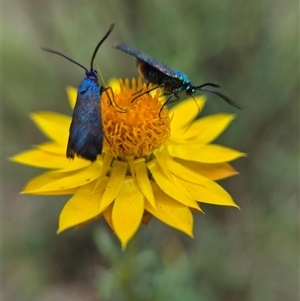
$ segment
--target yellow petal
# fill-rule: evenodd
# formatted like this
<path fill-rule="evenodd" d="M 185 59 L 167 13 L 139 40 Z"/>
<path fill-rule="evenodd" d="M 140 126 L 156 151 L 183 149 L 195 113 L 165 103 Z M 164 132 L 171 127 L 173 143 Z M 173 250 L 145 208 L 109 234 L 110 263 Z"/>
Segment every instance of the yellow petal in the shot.
<path fill-rule="evenodd" d="M 112 164 L 113 158 L 113 156 L 109 153 L 104 153 L 104 158 L 102 160 L 103 163 L 102 168 L 101 175 L 100 175 L 101 177 L 107 175 L 109 172 L 109 170 Z"/>
<path fill-rule="evenodd" d="M 144 196 L 135 185 L 134 181 L 130 176 L 123 181 L 123 185 L 120 191 L 115 200 L 112 213 L 112 219 L 115 232 L 117 236 L 121 241 L 122 249 L 125 249 L 128 242 L 133 236 L 136 232 L 140 226 L 144 210 Z"/>
<path fill-rule="evenodd" d="M 159 167 L 163 173 L 167 178 L 168 176 L 170 180 L 172 180 L 172 176 L 170 172 L 165 163 L 164 154 L 165 152 L 166 154 L 166 150 L 165 148 L 161 148 L 157 150 L 156 150 L 153 152 L 156 158 L 157 164 L 158 162 Z"/>
<path fill-rule="evenodd" d="M 73 160 L 66 158 L 66 145 L 62 145 L 58 143 L 54 142 L 46 142 L 35 146 L 37 147 L 36 148 L 40 149 L 49 153 L 60 155 L 68 160 L 69 164 L 67 164 L 59 170 L 56 172 L 63 172 L 75 170 L 78 170 L 82 168 L 86 167 L 92 163 L 88 160 L 82 159 L 84 158 L 77 157 Z"/>
<path fill-rule="evenodd" d="M 188 99 L 180 102 L 173 107 L 170 111 L 170 117 L 172 118 L 171 125 L 171 138 L 175 137 L 175 135 L 179 135 L 184 127 L 196 118 L 196 117 L 201 111 L 206 101 L 204 96 L 196 96 L 194 101 L 191 97 Z"/>
<path fill-rule="evenodd" d="M 77 160 L 72 161 L 68 159 L 64 156 L 51 153 L 44 151 L 38 148 L 23 152 L 9 159 L 18 163 L 37 167 L 42 168 L 60 169 L 69 170 L 74 170 L 82 168 L 86 166 L 90 165 L 90 162 L 86 160 Z"/>
<path fill-rule="evenodd" d="M 113 89 L 114 92 L 119 92 L 120 90 L 120 88 L 119 79 L 115 78 L 113 78 L 109 80 L 108 85 L 109 86 Z"/>
<path fill-rule="evenodd" d="M 87 184 L 93 181 L 98 178 L 101 172 L 102 162 L 98 160 L 89 166 L 78 171 L 66 172 L 62 173 L 52 172 L 46 172 L 35 178 L 30 181 L 24 189 L 22 193 L 33 194 L 44 192 L 48 192 L 55 191 L 68 189 L 82 186 Z"/>
<path fill-rule="evenodd" d="M 55 190 L 50 191 L 32 192 L 28 193 L 28 194 L 35 195 L 52 195 L 50 196 L 59 195 L 73 195 L 77 192 L 80 187 L 75 187 L 75 188 L 60 190 L 55 191 Z M 26 192 L 21 192 L 21 194 L 27 194 Z"/>
<path fill-rule="evenodd" d="M 31 179 L 26 185 L 23 189 L 21 193 L 24 194 L 48 195 L 52 195 L 52 191 L 54 191 L 54 195 L 57 195 L 56 191 L 62 191 L 62 195 L 65 190 L 69 190 L 68 188 L 64 189 L 62 188 L 49 190 L 41 190 L 41 186 L 42 187 L 46 185 L 50 182 L 61 179 L 62 177 L 61 173 L 45 172 L 38 176 Z M 73 187 L 77 190 L 79 188 Z"/>
<path fill-rule="evenodd" d="M 178 145 L 170 144 L 168 146 L 168 150 L 171 155 L 178 158 L 193 161 L 205 163 L 219 163 L 228 162 L 236 159 L 242 157 L 246 156 L 246 154 L 230 148 L 224 147 L 219 145 L 215 145 L 211 144 L 202 146 L 200 145 L 189 144 L 183 145 Z"/>
<path fill-rule="evenodd" d="M 238 173 L 231 165 L 225 163 L 211 164 L 207 164 L 190 161 L 183 160 L 170 157 L 166 151 L 162 153 L 163 158 L 168 170 L 178 177 L 187 180 L 191 182 L 198 183 L 199 179 L 201 182 L 202 176 L 207 178 L 215 180 L 224 178 L 232 176 Z"/>
<path fill-rule="evenodd" d="M 43 133 L 49 138 L 63 145 L 67 145 L 70 124 L 71 122 L 71 118 L 67 116 L 60 114 L 52 112 L 35 112 L 37 113 L 32 113 L 30 116 L 31 118 L 36 124 Z"/>
<path fill-rule="evenodd" d="M 190 209 L 186 206 L 175 200 L 161 190 L 155 182 L 152 182 L 152 185 L 155 196 L 156 202 L 156 208 L 153 208 L 146 200 L 145 205 L 145 209 L 158 219 L 164 223 L 174 228 L 179 230 L 192 237 L 193 237 L 193 217 Z"/>
<path fill-rule="evenodd" d="M 219 185 L 215 182 L 203 177 L 201 181 L 200 180 L 198 184 L 186 181 L 182 179 L 178 178 L 177 179 L 198 202 L 200 202 L 217 205 L 230 206 L 238 207 L 234 202 L 230 195 Z"/>
<path fill-rule="evenodd" d="M 175 161 L 184 166 L 203 176 L 212 180 L 219 180 L 227 178 L 238 174 L 238 173 L 230 164 L 226 163 L 206 164 L 193 161 L 184 160 L 176 158 L 174 158 Z"/>
<path fill-rule="evenodd" d="M 144 158 L 141 158 L 134 161 L 134 169 L 137 183 L 142 192 L 152 206 L 155 208 L 155 201 L 151 185 L 148 177 L 147 170 Z"/>
<path fill-rule="evenodd" d="M 165 163 L 167 167 L 173 175 L 177 176 L 177 177 L 182 179 L 188 181 L 199 184 L 202 180 L 203 178 L 204 177 L 199 174 L 198 174 L 191 170 L 185 167 L 174 160 L 169 156 L 165 155 L 164 157 Z"/>
<path fill-rule="evenodd" d="M 66 144 L 60 144 L 55 142 L 49 141 L 51 142 L 47 142 L 36 145 L 34 146 L 50 153 L 52 153 L 62 155 L 62 154 L 64 155 L 66 154 L 66 150 L 67 146 Z"/>
<path fill-rule="evenodd" d="M 108 224 L 113 231 L 114 229 L 112 222 L 112 212 L 113 206 L 114 204 L 112 203 L 104 210 L 103 215 L 103 216 Z"/>
<path fill-rule="evenodd" d="M 199 210 L 199 207 L 192 196 L 188 193 L 186 189 L 179 184 L 173 181 L 168 177 L 166 177 L 160 168 L 159 165 L 155 159 L 147 163 L 147 165 L 155 181 L 161 189 L 163 191 L 171 197 L 186 206 Z"/>
<path fill-rule="evenodd" d="M 120 161 L 115 160 L 113 165 L 112 172 L 109 178 L 109 181 L 103 196 L 100 203 L 99 211 L 102 212 L 114 201 L 121 189 L 126 175 L 127 169 L 127 163 Z"/>
<path fill-rule="evenodd" d="M 189 140 L 190 138 L 195 145 L 197 143 L 202 144 L 207 144 L 216 139 L 228 126 L 230 122 L 234 119 L 235 115 L 225 114 L 216 114 L 201 118 L 197 120 L 184 132 L 183 131 L 182 139 Z"/>
<path fill-rule="evenodd" d="M 70 106 L 72 109 L 73 110 L 75 106 L 77 95 L 77 89 L 73 87 L 69 86 L 66 89 L 67 93 Z"/>
<path fill-rule="evenodd" d="M 80 187 L 70 200 L 66 203 L 60 215 L 59 220 L 59 227 L 57 232 L 59 233 L 71 227 L 73 227 L 82 223 L 85 223 L 99 216 L 99 208 L 101 197 L 105 189 L 94 189 L 94 183 L 91 183 L 84 186 Z M 108 182 L 108 178 L 103 178 L 102 181 L 106 183 Z M 105 187 L 103 185 L 98 187 Z"/>

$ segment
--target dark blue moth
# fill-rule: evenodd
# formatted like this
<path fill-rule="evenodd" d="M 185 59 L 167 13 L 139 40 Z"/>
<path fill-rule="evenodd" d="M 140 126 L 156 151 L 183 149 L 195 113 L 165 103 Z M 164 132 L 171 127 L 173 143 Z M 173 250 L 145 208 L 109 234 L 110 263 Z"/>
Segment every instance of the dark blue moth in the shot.
<path fill-rule="evenodd" d="M 99 48 L 113 30 L 114 24 L 112 24 L 106 34 L 97 45 L 93 53 L 91 60 L 90 69 L 85 68 L 85 67 L 72 59 L 59 52 L 46 48 L 42 48 L 42 50 L 59 55 L 78 65 L 86 71 L 86 77 L 81 82 L 78 88 L 76 103 L 73 112 L 72 121 L 70 126 L 68 144 L 66 154 L 67 158 L 74 159 L 75 154 L 90 161 L 95 161 L 98 154 L 101 154 L 103 145 L 103 130 L 101 110 L 101 95 L 107 88 L 102 86 L 99 88 L 97 71 L 93 69 L 93 63 L 96 55 Z"/>
<path fill-rule="evenodd" d="M 178 93 L 184 91 L 187 95 L 191 96 L 198 90 L 215 94 L 224 99 L 227 103 L 239 109 L 241 108 L 236 104 L 229 98 L 223 94 L 211 88 L 212 87 L 220 87 L 213 83 L 206 83 L 199 86 L 194 86 L 191 82 L 187 75 L 182 72 L 178 70 L 174 70 L 169 67 L 163 63 L 151 57 L 150 56 L 124 44 L 114 44 L 113 47 L 126 53 L 132 56 L 136 57 L 137 61 L 138 72 L 143 78 L 147 80 L 151 83 L 157 86 L 141 94 L 134 98 L 135 99 L 141 95 L 155 89 L 161 87 L 170 95 L 165 104 L 169 102 L 173 96 L 178 100 L 179 98 Z"/>

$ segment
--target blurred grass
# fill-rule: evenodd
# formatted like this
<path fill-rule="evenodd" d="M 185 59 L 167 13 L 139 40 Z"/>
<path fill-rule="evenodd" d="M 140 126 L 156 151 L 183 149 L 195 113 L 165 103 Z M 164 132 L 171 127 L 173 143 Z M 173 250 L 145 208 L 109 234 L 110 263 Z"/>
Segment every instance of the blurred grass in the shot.
<path fill-rule="evenodd" d="M 293 0 L 286 2 L 269 0 L 244 2 L 175 0 L 155 1 L 52 1 L 13 0 L 3 2 L 2 43 L 2 150 L 3 248 L 3 300 L 92 300 L 217 300 L 234 301 L 299 300 L 299 295 L 299 28 L 299 3 Z M 40 197 L 17 195 L 25 183 L 41 171 L 8 162 L 5 158 L 46 140 L 27 117 L 31 111 L 51 110 L 67 114 L 71 113 L 64 88 L 69 85 L 77 86 L 83 75 L 83 70 L 61 58 L 42 52 L 39 47 L 46 46 L 63 52 L 84 65 L 88 65 L 93 49 L 110 24 L 116 22 L 116 27 L 110 38 L 99 50 L 97 60 L 107 80 L 112 77 L 131 77 L 137 75 L 134 60 L 111 48 L 112 41 L 122 41 L 139 49 L 188 74 L 195 85 L 211 81 L 222 85 L 222 91 L 240 104 L 244 110 L 238 112 L 215 96 L 211 95 L 203 113 L 234 112 L 238 117 L 217 142 L 248 152 L 248 157 L 233 163 L 241 175 L 221 182 L 232 195 L 242 210 L 204 206 L 205 216 L 195 215 L 195 238 L 192 240 L 154 220 L 146 227 L 141 227 L 135 241 L 131 242 L 126 253 L 121 252 L 118 241 L 101 220 L 77 231 L 68 231 L 56 237 L 57 216 L 68 197 Z"/>

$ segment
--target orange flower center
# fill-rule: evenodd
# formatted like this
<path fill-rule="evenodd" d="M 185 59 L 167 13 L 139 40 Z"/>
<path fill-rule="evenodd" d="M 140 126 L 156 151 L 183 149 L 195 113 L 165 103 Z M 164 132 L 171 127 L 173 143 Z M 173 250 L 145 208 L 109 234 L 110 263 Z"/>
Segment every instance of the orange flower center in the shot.
<path fill-rule="evenodd" d="M 104 132 L 104 150 L 110 153 L 115 157 L 121 160 L 126 160 L 126 157 L 132 157 L 137 158 L 149 156 L 155 149 L 159 148 L 170 135 L 170 122 L 168 110 L 165 107 L 161 109 L 163 104 L 159 99 L 160 89 L 156 89 L 154 93 L 146 93 L 135 99 L 134 98 L 143 92 L 148 90 L 150 87 L 143 83 L 141 77 L 137 81 L 133 78 L 130 87 L 130 82 L 127 78 L 124 83 L 120 78 L 119 82 L 120 86 L 120 91 L 114 91 L 113 94 L 108 90 L 102 94 L 101 100 L 102 108 L 102 113 Z"/>

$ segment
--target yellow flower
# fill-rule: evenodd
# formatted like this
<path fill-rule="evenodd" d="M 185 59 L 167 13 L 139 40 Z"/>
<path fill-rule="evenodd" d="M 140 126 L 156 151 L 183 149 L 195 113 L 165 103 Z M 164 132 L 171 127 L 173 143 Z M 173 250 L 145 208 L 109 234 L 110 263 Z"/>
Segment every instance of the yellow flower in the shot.
<path fill-rule="evenodd" d="M 152 216 L 192 237 L 193 233 L 193 220 L 192 211 L 202 211 L 198 202 L 237 207 L 229 194 L 214 181 L 236 175 L 236 170 L 228 163 L 246 154 L 229 148 L 210 143 L 224 131 L 235 116 L 227 114 L 217 114 L 194 120 L 206 101 L 202 96 L 178 102 L 170 111 L 165 107 L 161 110 L 161 103 L 158 90 L 140 97 L 131 103 L 133 94 L 146 88 L 141 79 L 137 81 L 133 79 L 131 85 L 129 80 L 112 81 L 110 85 L 115 93 L 104 92 L 101 97 L 104 138 L 104 150 L 94 163 L 78 157 L 71 161 L 65 156 L 71 118 L 63 115 L 51 112 L 40 112 L 30 115 L 34 122 L 50 140 L 11 158 L 15 162 L 41 168 L 52 169 L 34 178 L 27 184 L 22 193 L 41 195 L 58 195 L 73 194 L 60 213 L 58 233 L 72 227 L 77 227 L 103 216 L 120 240 L 123 248 L 134 235 L 142 222 L 146 224 Z M 77 91 L 73 88 L 67 88 L 70 105 L 74 107 Z"/>

